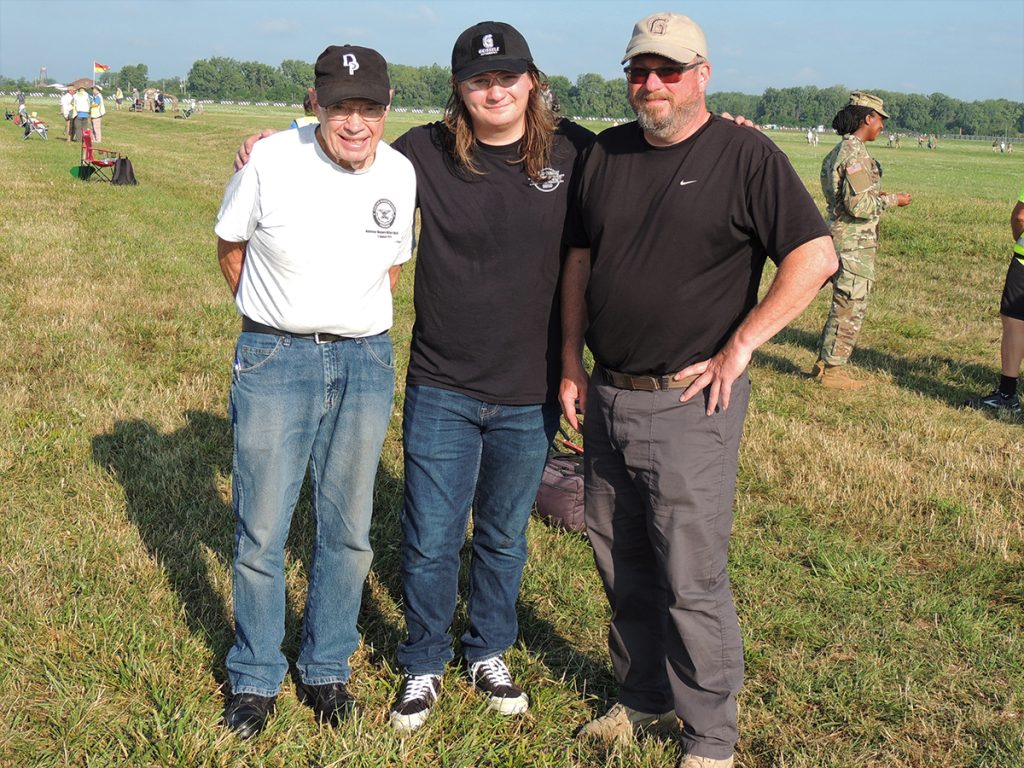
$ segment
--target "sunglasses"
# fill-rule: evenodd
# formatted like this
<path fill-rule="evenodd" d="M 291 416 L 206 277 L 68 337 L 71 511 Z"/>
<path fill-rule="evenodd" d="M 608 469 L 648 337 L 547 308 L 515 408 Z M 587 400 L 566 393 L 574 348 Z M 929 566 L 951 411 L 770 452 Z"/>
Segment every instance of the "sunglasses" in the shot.
<path fill-rule="evenodd" d="M 644 84 L 652 73 L 656 75 L 661 82 L 667 84 L 672 84 L 680 81 L 684 73 L 703 64 L 704 60 L 696 60 L 686 65 L 674 65 L 652 68 L 629 66 L 623 70 L 630 84 L 639 85 Z"/>

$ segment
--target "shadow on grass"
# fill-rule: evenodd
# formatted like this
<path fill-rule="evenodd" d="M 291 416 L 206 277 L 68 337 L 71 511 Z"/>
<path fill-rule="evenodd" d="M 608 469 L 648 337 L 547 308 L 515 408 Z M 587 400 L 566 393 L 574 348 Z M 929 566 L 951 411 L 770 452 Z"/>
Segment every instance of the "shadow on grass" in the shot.
<path fill-rule="evenodd" d="M 878 351 L 869 347 L 857 347 L 851 361 L 858 369 L 888 373 L 897 386 L 941 401 L 954 408 L 960 407 L 967 398 L 989 391 L 998 382 L 996 358 L 991 367 L 965 363 L 950 358 L 933 356 L 917 359 L 909 359 Z M 818 350 L 819 335 L 796 328 L 785 328 L 773 339 L 776 343 L 800 346 L 814 353 Z M 757 363 L 787 375 L 804 376 L 807 372 L 795 365 L 791 359 L 762 351 L 755 352 L 754 358 Z"/>
<path fill-rule="evenodd" d="M 150 556 L 159 562 L 183 607 L 190 631 L 207 645 L 214 660 L 213 676 L 223 685 L 227 679 L 223 659 L 232 643 L 231 606 L 220 597 L 231 575 L 234 535 L 234 516 L 230 502 L 224 499 L 221 489 L 232 468 L 232 438 L 230 421 L 223 417 L 200 411 L 185 412 L 185 426 L 167 435 L 145 420 L 117 421 L 112 432 L 92 438 L 93 461 L 112 472 L 124 489 L 129 519 L 135 524 Z M 404 623 L 395 615 L 402 603 L 400 572 L 402 478 L 381 466 L 376 479 L 371 542 L 374 551 L 373 578 L 386 590 L 394 606 L 375 599 L 369 587 L 364 589 L 359 625 L 372 666 L 398 668 L 395 652 L 405 635 Z M 556 675 L 578 690 L 602 694 L 612 683 L 607 664 L 580 653 L 528 604 L 519 603 L 522 641 Z M 287 546 L 290 563 L 297 563 L 304 579 L 314 534 L 307 478 L 295 511 Z M 294 599 L 287 601 L 284 652 L 289 661 L 296 659 L 301 639 L 301 613 L 293 609 Z M 469 541 L 463 548 L 459 595 L 468 594 Z M 460 603 L 453 634 L 458 636 L 465 624 L 464 603 Z"/>

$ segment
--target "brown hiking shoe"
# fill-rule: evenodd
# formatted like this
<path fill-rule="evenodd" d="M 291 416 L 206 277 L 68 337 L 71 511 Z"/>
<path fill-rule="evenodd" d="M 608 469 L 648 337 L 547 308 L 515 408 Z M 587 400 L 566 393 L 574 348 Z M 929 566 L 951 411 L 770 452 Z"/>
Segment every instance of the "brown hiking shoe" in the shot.
<path fill-rule="evenodd" d="M 829 365 L 818 359 L 809 375 L 825 388 L 840 390 L 856 390 L 865 387 L 867 382 L 851 378 L 845 365 Z"/>
<path fill-rule="evenodd" d="M 614 742 L 627 743 L 632 740 L 635 734 L 652 729 L 663 729 L 667 731 L 678 727 L 678 720 L 674 711 L 657 714 L 646 713 L 634 710 L 620 703 L 616 703 L 603 715 L 587 723 L 580 731 L 579 738 L 592 739 L 610 743 Z"/>
<path fill-rule="evenodd" d="M 718 759 L 693 755 L 684 755 L 679 764 L 679 768 L 733 768 L 734 764 L 734 756 L 723 759 Z"/>

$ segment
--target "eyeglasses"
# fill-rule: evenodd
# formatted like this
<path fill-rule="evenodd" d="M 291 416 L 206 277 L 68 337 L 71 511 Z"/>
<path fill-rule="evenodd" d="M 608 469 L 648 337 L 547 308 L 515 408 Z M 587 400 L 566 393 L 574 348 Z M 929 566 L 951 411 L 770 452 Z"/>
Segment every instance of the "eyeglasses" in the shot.
<path fill-rule="evenodd" d="M 488 75 L 482 75 L 471 78 L 462 82 L 469 91 L 481 91 L 488 90 L 496 85 L 504 89 L 513 88 L 519 81 L 522 75 L 513 73 L 496 73 Z"/>
<path fill-rule="evenodd" d="M 342 122 L 346 120 L 355 113 L 359 114 L 362 120 L 369 122 L 376 122 L 383 118 L 387 110 L 387 106 L 373 103 L 353 105 L 342 102 L 325 108 L 328 120 Z"/>
<path fill-rule="evenodd" d="M 667 84 L 672 84 L 680 81 L 684 73 L 705 63 L 701 58 L 685 65 L 675 65 L 653 68 L 630 66 L 623 68 L 629 84 L 640 85 L 644 84 L 652 73 L 656 75 L 661 82 Z"/>

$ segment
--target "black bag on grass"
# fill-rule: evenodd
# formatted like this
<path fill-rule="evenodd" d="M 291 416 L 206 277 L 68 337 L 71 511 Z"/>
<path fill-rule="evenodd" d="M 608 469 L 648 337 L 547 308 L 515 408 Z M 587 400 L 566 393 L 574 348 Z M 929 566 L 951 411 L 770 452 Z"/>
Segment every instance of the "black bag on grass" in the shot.
<path fill-rule="evenodd" d="M 584 508 L 584 493 L 583 456 L 575 453 L 556 453 L 549 456 L 544 469 L 541 483 L 536 499 L 536 510 L 539 516 L 551 525 L 578 533 L 585 533 Z"/>
<path fill-rule="evenodd" d="M 135 177 L 133 168 L 130 159 L 126 158 L 118 158 L 115 162 L 111 182 L 116 185 L 137 185 L 137 181 Z"/>

